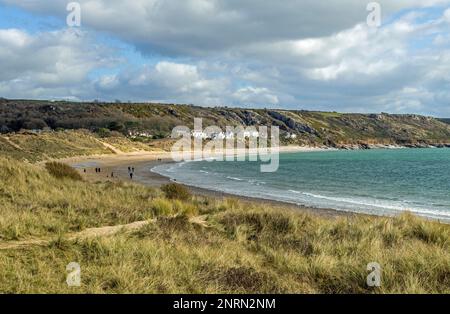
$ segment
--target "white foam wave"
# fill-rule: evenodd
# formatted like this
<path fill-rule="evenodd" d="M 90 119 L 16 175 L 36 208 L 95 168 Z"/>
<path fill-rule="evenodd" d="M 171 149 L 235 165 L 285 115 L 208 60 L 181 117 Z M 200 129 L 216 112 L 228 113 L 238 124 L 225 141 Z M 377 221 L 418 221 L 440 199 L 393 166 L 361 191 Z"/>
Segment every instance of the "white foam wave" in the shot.
<path fill-rule="evenodd" d="M 239 181 L 243 181 L 245 180 L 240 178 L 228 176 L 225 178 L 232 180 Z"/>
<path fill-rule="evenodd" d="M 256 179 L 244 179 L 232 176 L 227 176 L 226 178 L 233 181 L 248 182 L 253 188 L 244 189 L 240 186 L 238 190 L 236 186 L 224 184 L 211 188 L 211 184 L 206 184 L 193 177 L 186 179 L 183 183 L 195 186 L 213 189 L 244 196 L 259 197 L 294 203 L 301 205 L 314 206 L 321 208 L 332 208 L 339 210 L 384 215 L 392 215 L 404 211 L 409 211 L 419 215 L 437 219 L 450 220 L 450 211 L 429 209 L 425 206 L 433 204 L 425 204 L 412 200 L 393 199 L 391 200 L 367 197 L 353 197 L 355 196 L 341 197 L 324 195 L 320 192 L 306 192 L 293 189 L 286 190 L 288 193 L 276 188 L 270 186 L 257 188 L 261 184 L 267 184 Z M 174 178 L 175 172 L 179 173 L 179 167 L 181 167 L 186 163 L 192 161 L 188 161 L 163 167 L 159 166 L 152 168 L 151 171 Z M 207 173 L 209 171 L 202 170 L 198 172 Z"/>
<path fill-rule="evenodd" d="M 363 206 L 364 207 L 369 207 L 382 209 L 386 209 L 394 211 L 410 211 L 419 214 L 438 216 L 450 217 L 450 213 L 422 208 L 403 206 L 399 204 L 389 204 L 389 203 L 366 199 L 367 200 L 361 200 L 353 198 L 346 198 L 334 197 L 326 196 L 312 193 L 304 192 L 300 193 L 306 196 L 337 202 Z"/>

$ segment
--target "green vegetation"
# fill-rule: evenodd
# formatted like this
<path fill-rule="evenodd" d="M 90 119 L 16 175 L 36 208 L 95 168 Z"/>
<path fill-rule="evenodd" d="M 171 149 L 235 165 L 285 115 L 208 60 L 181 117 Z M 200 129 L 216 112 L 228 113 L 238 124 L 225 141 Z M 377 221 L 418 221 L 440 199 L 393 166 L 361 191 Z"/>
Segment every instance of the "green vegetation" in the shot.
<path fill-rule="evenodd" d="M 121 135 L 131 130 L 144 128 L 160 138 L 169 133 L 172 126 L 180 124 L 191 125 L 194 117 L 204 117 L 204 126 L 213 123 L 219 125 L 279 125 L 282 131 L 299 134 L 297 144 L 338 146 L 343 144 L 364 143 L 403 144 L 449 143 L 450 126 L 436 119 L 411 115 L 364 115 L 298 111 L 233 109 L 149 104 L 87 104 L 0 100 L 0 126 L 4 134 L 0 136 L 0 293 L 13 293 L 292 293 L 450 293 L 450 226 L 418 218 L 408 214 L 393 218 L 358 216 L 335 217 L 315 215 L 281 207 L 231 199 L 215 199 L 193 195 L 183 185 L 171 184 L 155 189 L 136 184 L 112 181 L 94 183 L 82 180 L 75 170 L 59 162 L 37 163 L 47 160 L 73 156 L 162 149 L 169 149 L 171 141 L 140 138 L 133 141 Z M 82 287 L 66 286 L 66 264 L 77 261 L 82 267 Z M 366 286 L 367 266 L 371 262 L 378 262 L 382 268 L 381 288 L 370 288 Z M 41 132 L 10 133 L 20 130 L 47 127 L 54 129 Z M 115 227 L 117 231 L 101 233 Z"/>
<path fill-rule="evenodd" d="M 168 199 L 172 199 L 187 200 L 191 198 L 191 195 L 187 188 L 179 184 L 174 183 L 170 183 L 162 186 L 161 189 L 164 193 L 165 195 Z"/>
<path fill-rule="evenodd" d="M 42 167 L 10 159 L 0 159 L 0 293 L 86 293 L 251 293 L 426 293 L 450 292 L 450 226 L 417 218 L 407 214 L 394 218 L 382 218 L 363 216 L 333 217 L 313 215 L 290 209 L 231 199 L 214 199 L 198 196 L 169 199 L 167 194 L 159 190 L 133 184 L 108 182 L 96 183 L 54 178 Z M 148 224 L 134 230 L 77 239 L 68 237 L 68 232 L 76 232 L 93 227 L 110 226 L 148 220 Z M 367 264 L 371 262 L 378 262 L 382 267 L 382 285 L 378 288 L 366 287 Z M 67 264 L 75 261 L 81 265 L 81 287 L 68 287 L 65 282 Z M 4 247 L 13 240 L 27 241 L 42 238 L 49 239 L 45 244 L 20 247 Z M 166 187 L 166 191 L 180 190 L 180 186 Z"/>
<path fill-rule="evenodd" d="M 48 172 L 53 176 L 60 179 L 67 178 L 72 180 L 76 180 L 80 181 L 84 179 L 81 176 L 75 169 L 68 165 L 63 163 L 57 162 L 46 162 L 45 166 Z"/>
<path fill-rule="evenodd" d="M 0 100 L 0 132 L 7 133 L 24 129 L 88 129 L 101 138 L 120 138 L 120 134 L 127 136 L 131 133 L 145 132 L 146 136 L 135 135 L 135 140 L 147 144 L 151 140 L 169 137 L 173 128 L 178 125 L 193 127 L 194 118 L 203 118 L 203 126 L 216 125 L 223 129 L 227 126 L 247 126 L 272 125 L 280 127 L 283 142 L 291 144 L 339 147 L 345 145 L 388 144 L 423 146 L 430 144 L 450 144 L 450 126 L 447 120 L 415 115 L 369 114 L 345 114 L 333 112 L 318 112 L 298 110 L 280 110 L 229 108 L 209 108 L 186 105 L 152 104 L 84 103 L 19 100 Z M 287 133 L 297 135 L 295 141 L 284 139 Z"/>

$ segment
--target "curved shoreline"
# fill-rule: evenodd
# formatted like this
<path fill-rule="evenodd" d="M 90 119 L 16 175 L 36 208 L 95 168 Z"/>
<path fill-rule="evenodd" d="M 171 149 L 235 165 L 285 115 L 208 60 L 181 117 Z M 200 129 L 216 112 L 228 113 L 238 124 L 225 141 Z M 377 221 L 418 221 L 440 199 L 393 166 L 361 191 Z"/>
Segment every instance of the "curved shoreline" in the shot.
<path fill-rule="evenodd" d="M 65 161 L 77 169 L 87 180 L 94 182 L 103 181 L 117 181 L 133 182 L 156 188 L 158 188 L 165 184 L 174 182 L 168 177 L 149 170 L 157 166 L 174 163 L 167 153 L 161 153 L 159 154 L 129 154 L 106 156 L 97 156 L 74 158 Z M 373 216 L 368 214 L 343 211 L 329 208 L 318 208 L 310 206 L 305 206 L 287 202 L 263 198 L 239 195 L 183 184 L 195 195 L 220 199 L 229 198 L 234 198 L 249 204 L 254 203 L 273 206 L 293 210 L 299 210 L 318 215 L 332 218 L 346 216 Z M 130 179 L 128 175 L 128 166 L 135 167 L 135 174 L 132 181 Z M 94 167 L 102 167 L 102 173 L 95 173 Z M 111 173 L 114 173 L 114 178 L 111 178 Z M 86 168 L 86 173 L 83 172 Z"/>
<path fill-rule="evenodd" d="M 359 213 L 329 208 L 324 208 L 304 205 L 296 204 L 296 203 L 278 200 L 260 197 L 247 196 L 226 192 L 216 189 L 209 189 L 177 181 L 177 183 L 186 187 L 195 195 L 199 195 L 216 198 L 235 198 L 245 202 L 262 204 L 286 208 L 296 210 L 300 210 L 319 215 L 332 217 L 347 216 L 358 216 L 362 215 L 367 216 L 375 216 L 364 213 Z M 153 166 L 151 171 L 154 175 L 163 178 L 168 184 L 175 181 L 169 177 L 156 172 L 152 171 L 156 166 Z"/>
<path fill-rule="evenodd" d="M 224 191 L 217 187 L 208 188 L 201 184 L 201 181 L 195 180 L 191 180 L 187 182 L 173 179 L 170 174 L 163 171 L 154 171 L 157 166 L 153 166 L 150 170 L 156 174 L 165 177 L 170 181 L 175 181 L 186 186 L 203 191 L 203 190 L 222 195 L 226 195 L 239 198 L 255 200 L 287 205 L 298 208 L 316 211 L 320 211 L 324 210 L 333 212 L 340 215 L 361 215 L 377 217 L 395 217 L 404 213 L 408 212 L 415 216 L 420 217 L 427 220 L 436 221 L 443 223 L 450 224 L 450 219 L 445 215 L 436 214 L 431 211 L 410 209 L 400 209 L 380 206 L 379 210 L 374 209 L 370 210 L 369 207 L 375 205 L 362 205 L 354 209 L 350 209 L 335 207 L 330 204 L 324 204 L 325 207 L 311 203 L 292 200 L 287 200 L 277 196 L 276 192 L 266 191 L 265 195 L 251 196 L 251 194 L 239 192 L 242 190 L 232 190 Z"/>
<path fill-rule="evenodd" d="M 136 153 L 105 156 L 93 156 L 73 159 L 66 161 L 78 169 L 88 168 L 86 173 L 81 172 L 88 180 L 95 181 L 111 180 L 130 181 L 127 168 L 132 165 L 136 170 L 132 181 L 148 186 L 158 188 L 162 185 L 172 182 L 171 178 L 162 174 L 153 171 L 154 167 L 166 164 L 176 163 L 170 157 L 170 152 L 156 152 L 152 153 Z M 343 209 L 326 208 L 299 204 L 292 202 L 256 196 L 256 197 L 231 193 L 209 188 L 201 187 L 179 182 L 188 188 L 193 194 L 216 198 L 235 198 L 246 202 L 257 203 L 286 208 L 305 211 L 315 214 L 333 217 L 344 216 L 362 216 L 393 217 L 402 213 L 390 215 L 352 211 Z M 450 223 L 444 219 L 429 217 L 412 212 L 412 214 L 428 220 L 439 221 L 445 223 Z M 97 166 L 102 168 L 102 175 L 88 169 Z M 300 151 L 312 151 L 297 149 L 291 147 L 288 152 Z M 114 172 L 114 178 L 111 178 L 109 174 Z"/>

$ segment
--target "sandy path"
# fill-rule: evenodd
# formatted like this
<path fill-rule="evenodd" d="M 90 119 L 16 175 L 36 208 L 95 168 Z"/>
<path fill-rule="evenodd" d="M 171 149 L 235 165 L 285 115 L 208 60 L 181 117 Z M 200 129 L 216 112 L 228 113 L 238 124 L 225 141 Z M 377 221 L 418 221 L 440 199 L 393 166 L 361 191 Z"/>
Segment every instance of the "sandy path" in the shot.
<path fill-rule="evenodd" d="M 66 234 L 63 238 L 69 241 L 84 240 L 92 238 L 112 236 L 119 233 L 129 233 L 140 229 L 148 224 L 155 223 L 158 219 L 151 219 L 153 220 L 139 221 L 128 224 L 93 228 L 89 228 L 79 232 Z M 15 241 L 0 242 L 0 250 L 21 249 L 33 246 L 46 246 L 56 239 L 54 238 L 38 238 L 34 239 Z M 207 228 L 207 224 L 205 220 L 205 216 L 197 216 L 189 219 L 192 224 L 197 224 Z"/>
<path fill-rule="evenodd" d="M 123 152 L 112 145 L 99 140 L 95 138 L 93 138 L 107 148 L 111 150 L 114 154 L 123 154 Z"/>
<path fill-rule="evenodd" d="M 77 233 L 70 233 L 64 236 L 64 238 L 70 241 L 81 240 L 98 237 L 111 236 L 120 232 L 128 232 L 133 231 L 139 229 L 148 224 L 155 221 L 139 221 L 128 224 L 123 225 L 109 226 L 94 228 L 89 228 Z M 32 246 L 45 246 L 52 242 L 56 238 L 39 238 L 37 239 L 29 239 L 25 240 L 15 241 L 0 242 L 0 250 L 16 249 L 20 249 L 25 248 Z"/>
<path fill-rule="evenodd" d="M 15 148 L 22 151 L 26 151 L 23 148 L 16 144 L 17 143 L 12 142 L 10 138 L 6 136 L 4 136 L 3 139 L 5 139 L 6 142 Z"/>

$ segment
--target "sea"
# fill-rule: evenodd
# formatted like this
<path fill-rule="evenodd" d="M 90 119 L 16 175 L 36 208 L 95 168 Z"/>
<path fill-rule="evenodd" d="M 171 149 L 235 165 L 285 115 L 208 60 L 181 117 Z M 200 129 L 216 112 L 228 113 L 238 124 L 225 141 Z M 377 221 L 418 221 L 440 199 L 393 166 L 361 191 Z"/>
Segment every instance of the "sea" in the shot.
<path fill-rule="evenodd" d="M 315 151 L 310 152 L 280 153 L 280 162 L 278 171 L 271 173 L 260 172 L 261 161 L 219 161 L 203 160 L 160 165 L 150 170 L 188 185 L 239 195 L 280 201 L 317 208 L 324 208 L 359 213 L 392 216 L 408 211 L 419 216 L 450 222 L 450 149 L 429 148 L 431 149 L 394 149 Z"/>

